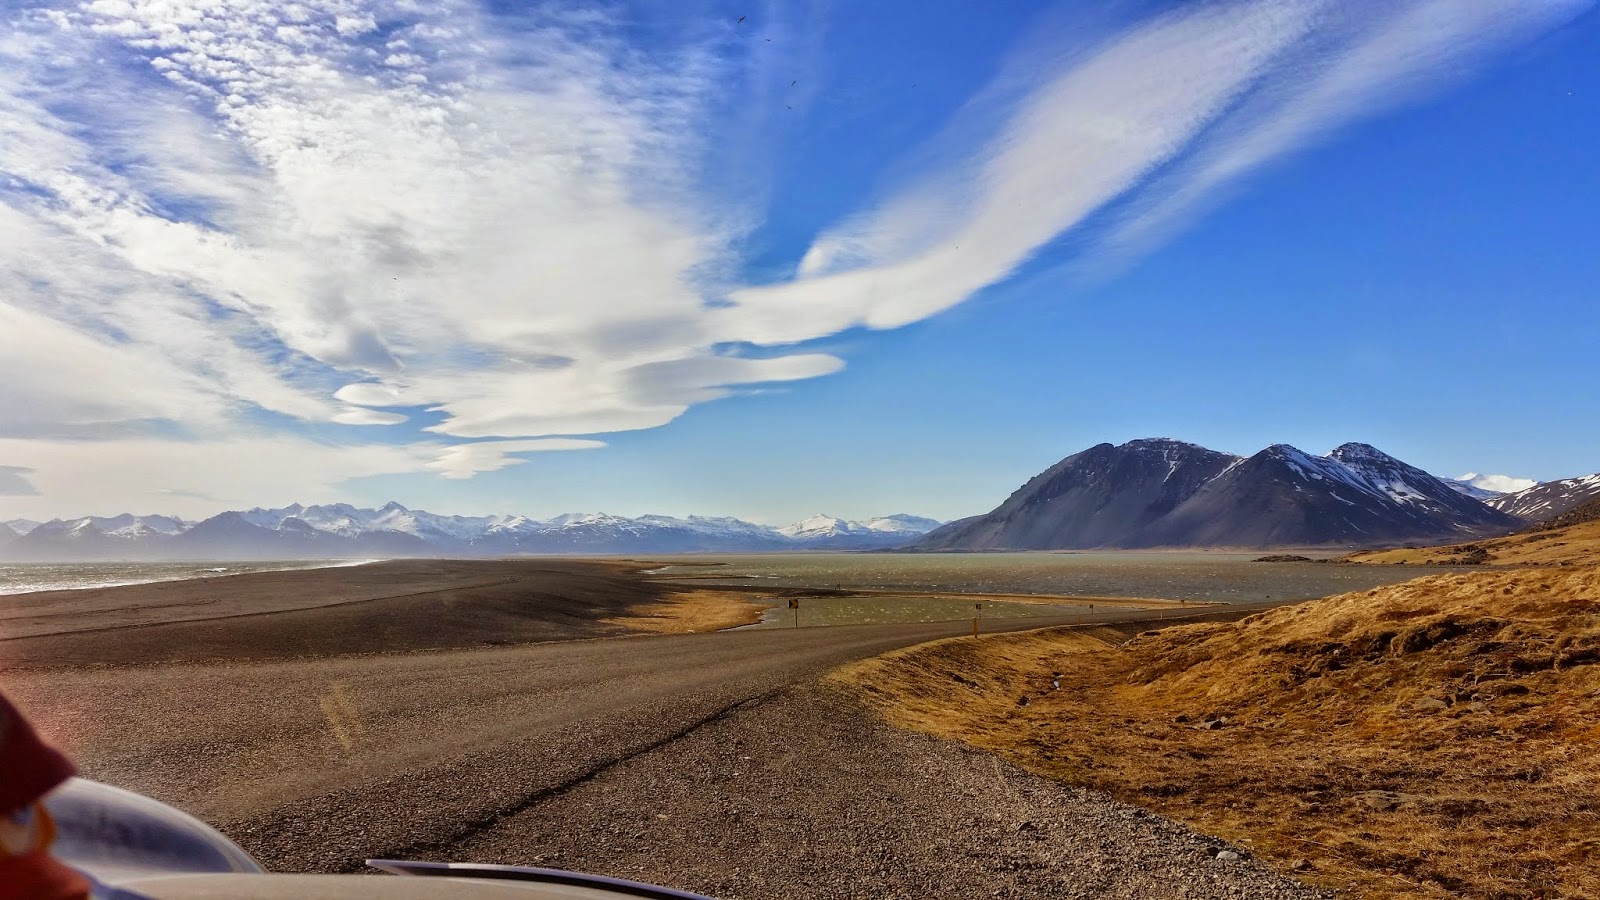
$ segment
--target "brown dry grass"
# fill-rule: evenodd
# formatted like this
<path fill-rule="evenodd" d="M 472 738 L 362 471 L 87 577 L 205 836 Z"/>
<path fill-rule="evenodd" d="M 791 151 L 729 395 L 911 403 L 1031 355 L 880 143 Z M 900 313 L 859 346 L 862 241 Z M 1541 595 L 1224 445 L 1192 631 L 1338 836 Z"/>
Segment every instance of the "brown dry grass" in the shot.
<path fill-rule="evenodd" d="M 716 631 L 759 622 L 765 609 L 770 605 L 751 600 L 745 595 L 734 592 L 710 590 L 689 590 L 668 595 L 657 601 L 638 604 L 629 608 L 629 615 L 602 620 L 607 624 L 622 626 L 636 631 L 658 634 L 675 634 Z"/>
<path fill-rule="evenodd" d="M 1360 552 L 1344 557 L 1345 561 L 1372 564 L 1458 564 L 1572 566 L 1593 564 L 1600 560 L 1600 520 L 1565 527 L 1437 547 L 1401 548 Z"/>
<path fill-rule="evenodd" d="M 1120 648 L 1080 632 L 1056 630 L 934 643 L 845 667 L 833 677 L 855 685 L 897 724 L 990 748 L 1041 774 L 1101 789 L 1235 842 L 1313 882 L 1371 897 L 1600 898 L 1600 566 L 1580 569 L 1489 571 L 1439 576 L 1275 610 L 1234 623 L 1181 626 L 1139 636 Z"/>

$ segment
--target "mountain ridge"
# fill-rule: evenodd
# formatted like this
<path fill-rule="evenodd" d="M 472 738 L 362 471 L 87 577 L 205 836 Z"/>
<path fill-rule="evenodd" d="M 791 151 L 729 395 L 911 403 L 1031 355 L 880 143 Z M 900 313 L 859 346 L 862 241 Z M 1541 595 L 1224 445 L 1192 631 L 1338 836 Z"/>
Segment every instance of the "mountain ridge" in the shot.
<path fill-rule="evenodd" d="M 1426 541 L 1512 531 L 1523 521 L 1467 495 L 1443 480 L 1364 443 L 1346 443 L 1325 456 L 1314 456 L 1287 444 L 1276 444 L 1246 458 L 1167 438 L 1137 439 L 1116 447 L 1104 442 L 1067 458 L 1030 480 L 990 513 L 953 522 L 924 536 L 911 550 L 979 550 L 1142 549 L 1172 547 L 1281 547 L 1375 545 L 1405 541 Z"/>
<path fill-rule="evenodd" d="M 1600 495 L 1600 473 L 1563 479 L 1541 483 L 1529 488 L 1485 501 L 1492 507 L 1530 521 L 1541 521 L 1556 517 Z"/>
<path fill-rule="evenodd" d="M 519 515 L 455 516 L 410 509 L 392 501 L 374 510 L 343 503 L 307 506 L 296 502 L 284 507 L 227 511 L 194 523 L 167 516 L 86 517 L 40 523 L 15 519 L 0 530 L 0 560 L 41 562 L 134 559 L 235 560 L 397 557 L 881 549 L 898 546 L 941 524 L 934 520 L 899 513 L 856 522 L 820 515 L 829 527 L 807 529 L 804 522 L 776 528 L 727 517 L 645 515 L 635 518 L 599 513 L 568 513 L 541 520 Z M 30 526 L 19 535 L 12 523 Z"/>

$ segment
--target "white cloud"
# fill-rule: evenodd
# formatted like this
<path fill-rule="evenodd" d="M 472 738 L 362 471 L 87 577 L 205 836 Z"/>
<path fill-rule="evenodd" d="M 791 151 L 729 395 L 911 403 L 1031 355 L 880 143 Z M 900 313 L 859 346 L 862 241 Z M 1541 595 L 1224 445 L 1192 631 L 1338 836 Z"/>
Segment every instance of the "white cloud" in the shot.
<path fill-rule="evenodd" d="M 1416 0 L 1391 7 L 1309 0 L 1184 5 L 1062 54 L 1015 82 L 1029 90 L 977 91 L 987 131 L 902 189 L 819 234 L 787 283 L 740 287 L 737 246 L 754 213 L 698 178 L 704 160 L 736 157 L 711 127 L 731 76 L 760 69 L 711 35 L 662 50 L 629 45 L 608 16 L 535 3 L 512 32 L 471 0 L 312 0 L 286 5 L 269 0 L 94 0 L 43 12 L 8 7 L 0 19 L 0 363 L 0 433 L 46 495 L 80 497 L 69 481 L 126 450 L 146 488 L 233 498 L 242 492 L 214 482 L 198 453 L 283 451 L 308 469 L 264 465 L 283 484 L 333 485 L 337 475 L 432 471 L 455 479 L 521 462 L 514 454 L 599 444 L 528 439 L 659 427 L 697 405 L 757 384 L 817 378 L 844 365 L 832 355 L 786 349 L 767 359 L 742 348 L 799 344 L 857 326 L 891 329 L 932 315 L 1007 277 L 1045 245 L 1132 197 L 1104 248 L 1127 253 L 1193 212 L 1220 185 L 1340 124 L 1560 22 L 1586 4 Z M 295 437 L 311 424 L 321 436 L 350 425 L 349 442 L 389 433 L 396 445 L 332 447 Z M 162 451 L 195 467 L 164 470 L 149 435 L 163 433 Z M 141 435 L 66 449 L 83 433 Z M 512 438 L 450 447 L 451 439 Z"/>
<path fill-rule="evenodd" d="M 712 340 L 694 323 L 703 301 L 693 273 L 723 251 L 725 240 L 686 191 L 693 130 L 683 128 L 709 84 L 694 68 L 641 64 L 628 49 L 555 19 L 520 35 L 515 47 L 490 32 L 476 9 L 462 3 L 436 9 L 432 17 L 466 33 L 440 39 L 428 16 L 414 17 L 407 54 L 368 65 L 357 38 L 396 11 L 356 0 L 323 0 L 297 15 L 272 3 L 91 3 L 71 15 L 65 32 L 37 26 L 15 37 L 4 107 L 29 142 L 0 157 L 5 170 L 31 189 L 5 195 L 17 231 L 58 251 L 47 270 L 76 283 L 49 285 L 34 307 L 79 330 L 136 334 L 126 343 L 208 380 L 224 375 L 219 393 L 298 418 L 356 424 L 399 423 L 403 418 L 355 413 L 326 399 L 342 383 L 407 372 L 409 385 L 469 385 L 478 393 L 459 397 L 424 391 L 448 413 L 451 401 L 516 408 L 525 400 L 507 388 L 547 359 L 563 359 L 572 381 L 617 379 L 628 367 L 707 354 Z M 83 89 L 85 111 L 62 111 L 44 99 L 88 57 L 114 57 Z M 658 419 L 564 403 L 561 428 L 584 433 Z M 162 113 L 118 115 L 115 127 L 90 127 L 91 120 L 137 96 Z M 158 297 L 157 313 L 125 301 L 129 284 Z M 427 71 L 426 87 L 378 71 L 396 66 Z M 113 171 L 109 161 L 139 149 L 149 165 Z M 552 417 L 533 409 L 508 421 L 535 422 Z M 174 196 L 196 211 L 170 209 Z"/>
<path fill-rule="evenodd" d="M 528 440 L 479 442 L 454 445 L 445 449 L 425 467 L 450 479 L 464 479 L 483 472 L 495 471 L 527 461 L 511 454 L 592 449 L 603 448 L 605 444 L 599 441 L 577 439 L 548 438 Z"/>
<path fill-rule="evenodd" d="M 604 448 L 601 441 L 557 438 L 446 445 L 432 440 L 402 445 L 366 444 L 333 445 L 295 437 L 244 436 L 219 440 L 187 440 L 141 437 L 102 441 L 54 439 L 0 439 L 0 496 L 4 496 L 6 514 L 40 518 L 138 511 L 205 517 L 222 510 L 300 502 L 344 502 L 343 485 L 348 479 L 426 471 L 457 479 L 525 462 L 518 454 Z"/>
<path fill-rule="evenodd" d="M 6 466 L 0 466 L 0 496 L 35 496 L 39 493 L 31 482 L 29 477 L 34 471 L 26 467 Z"/>
<path fill-rule="evenodd" d="M 349 478 L 417 471 L 443 451 L 439 445 L 401 446 L 367 445 L 332 446 L 296 437 L 247 437 L 200 441 L 142 437 L 102 441 L 0 438 L 0 461 L 32 470 L 28 477 L 39 495 L 19 498 L 6 497 L 6 513 L 36 518 L 128 512 L 153 512 L 206 517 L 220 510 L 286 502 L 284 494 L 306 503 L 342 501 L 339 485 Z"/>

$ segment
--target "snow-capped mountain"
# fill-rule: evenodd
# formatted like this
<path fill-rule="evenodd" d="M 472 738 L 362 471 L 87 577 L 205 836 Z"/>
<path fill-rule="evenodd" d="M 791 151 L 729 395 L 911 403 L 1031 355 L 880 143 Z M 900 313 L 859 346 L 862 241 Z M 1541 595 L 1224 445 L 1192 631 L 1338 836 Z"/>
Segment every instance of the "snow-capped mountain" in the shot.
<path fill-rule="evenodd" d="M 1030 481 L 992 513 L 943 526 L 914 545 L 917 549 L 1062 549 L 1202 546 L 1251 547 L 1384 544 L 1511 531 L 1519 521 L 1459 492 L 1440 479 L 1365 444 L 1347 443 L 1326 456 L 1315 456 L 1283 443 L 1244 459 L 1169 439 L 1144 439 L 1116 447 L 1105 443 L 1070 457 Z"/>
<path fill-rule="evenodd" d="M 409 534 L 427 541 L 447 543 L 467 541 L 494 523 L 495 516 L 471 517 L 448 515 L 439 515 L 418 510 L 410 510 L 395 502 L 391 502 L 376 511 L 376 515 L 366 522 L 369 528 Z"/>
<path fill-rule="evenodd" d="M 902 513 L 869 519 L 862 523 L 868 530 L 879 533 L 912 534 L 923 534 L 943 524 L 938 520 Z"/>
<path fill-rule="evenodd" d="M 177 518 L 157 515 L 139 516 L 123 514 L 113 517 L 86 517 L 70 520 L 54 520 L 43 523 L 31 523 L 26 520 L 14 520 L 7 524 L 16 536 L 5 542 L 4 554 L 7 558 L 36 559 L 124 558 L 140 554 L 138 548 L 161 542 L 187 529 L 191 524 Z M 19 534 L 15 533 L 17 524 L 27 528 Z"/>
<path fill-rule="evenodd" d="M 1479 500 L 1486 501 L 1537 486 L 1539 482 L 1529 479 L 1500 475 L 1481 475 L 1475 472 L 1469 472 L 1453 479 L 1442 479 L 1445 483 L 1457 491 Z"/>
<path fill-rule="evenodd" d="M 804 542 L 818 549 L 848 546 L 853 548 L 876 547 L 895 547 L 938 527 L 940 523 L 934 520 L 902 514 L 874 518 L 864 521 L 849 521 L 835 517 L 819 514 L 774 530 L 779 534 L 796 541 Z"/>
<path fill-rule="evenodd" d="M 1488 504 L 1502 511 L 1526 520 L 1537 522 L 1561 515 L 1600 495 L 1600 474 L 1596 474 L 1541 483 L 1526 489 L 1489 500 Z"/>
<path fill-rule="evenodd" d="M 486 553 L 609 553 L 700 552 L 791 549 L 790 543 L 769 528 L 735 519 L 693 516 L 685 518 L 653 515 L 631 518 L 605 513 L 568 513 L 544 521 L 515 517 L 495 525 L 472 543 L 475 550 Z"/>
<path fill-rule="evenodd" d="M 470 517 L 439 515 L 390 503 L 378 509 L 363 509 L 348 504 L 302 505 L 225 512 L 196 524 L 162 516 L 123 516 L 25 524 L 29 534 L 13 537 L 10 526 L 0 536 L 0 558 L 24 560 L 346 558 L 417 556 L 487 556 L 524 554 L 778 551 L 801 549 L 873 549 L 903 545 L 940 524 L 936 521 L 902 514 L 854 522 L 824 517 L 836 527 L 813 533 L 798 525 L 775 528 L 726 517 L 648 515 L 632 518 L 602 513 L 569 513 L 542 520 L 516 515 Z"/>
<path fill-rule="evenodd" d="M 829 538 L 849 533 L 851 529 L 851 523 L 834 517 L 819 514 L 777 529 L 780 534 L 795 538 Z"/>

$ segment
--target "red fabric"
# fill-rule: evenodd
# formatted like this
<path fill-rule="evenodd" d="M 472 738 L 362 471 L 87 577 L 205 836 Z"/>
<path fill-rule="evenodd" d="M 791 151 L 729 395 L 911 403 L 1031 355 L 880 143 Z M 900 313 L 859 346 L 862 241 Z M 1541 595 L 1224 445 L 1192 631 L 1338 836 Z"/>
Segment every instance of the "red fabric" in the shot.
<path fill-rule="evenodd" d="M 90 897 L 91 885 L 83 876 L 53 858 L 44 849 L 23 855 L 11 857 L 0 856 L 0 900 L 86 900 Z"/>
<path fill-rule="evenodd" d="M 40 739 L 31 726 L 4 696 L 0 694 L 0 815 L 15 813 L 28 807 L 64 781 L 76 774 L 76 769 L 66 756 Z"/>

